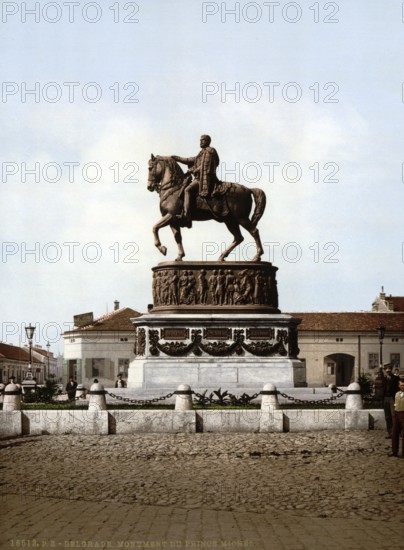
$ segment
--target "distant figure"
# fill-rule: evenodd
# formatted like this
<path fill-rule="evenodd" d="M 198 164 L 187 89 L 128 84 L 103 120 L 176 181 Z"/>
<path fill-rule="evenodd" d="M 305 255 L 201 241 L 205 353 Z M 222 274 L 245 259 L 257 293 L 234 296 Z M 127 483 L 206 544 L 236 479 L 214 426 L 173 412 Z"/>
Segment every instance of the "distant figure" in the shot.
<path fill-rule="evenodd" d="M 66 393 L 67 391 L 69 401 L 74 401 L 75 399 L 76 390 L 77 386 L 77 382 L 72 378 L 74 377 L 70 377 L 69 380 L 69 381 L 66 386 Z"/>
<path fill-rule="evenodd" d="M 124 379 L 123 381 L 122 374 L 118 374 L 117 380 L 116 380 L 115 384 L 115 388 L 124 388 L 126 387 L 126 383 Z"/>
<path fill-rule="evenodd" d="M 399 448 L 400 432 L 402 435 L 402 448 L 401 455 L 404 459 L 404 378 L 399 379 L 399 389 L 396 393 L 395 397 L 393 418 L 392 437 L 392 453 L 388 456 L 398 456 Z"/>
<path fill-rule="evenodd" d="M 386 423 L 386 427 L 388 432 L 390 438 L 392 434 L 392 429 L 394 410 L 394 401 L 397 390 L 398 392 L 399 378 L 392 374 L 392 367 L 391 363 L 389 363 L 384 365 L 384 375 L 382 383 L 382 389 L 383 405 Z"/>
<path fill-rule="evenodd" d="M 393 374 L 394 374 L 394 376 L 400 377 L 400 372 L 398 367 L 396 367 Z"/>

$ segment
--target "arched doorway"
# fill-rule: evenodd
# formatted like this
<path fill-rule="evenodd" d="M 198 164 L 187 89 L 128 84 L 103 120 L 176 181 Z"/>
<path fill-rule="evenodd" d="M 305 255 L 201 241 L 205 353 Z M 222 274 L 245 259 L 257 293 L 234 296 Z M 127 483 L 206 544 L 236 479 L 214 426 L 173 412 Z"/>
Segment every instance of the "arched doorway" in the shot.
<path fill-rule="evenodd" d="M 324 358 L 324 376 L 325 384 L 335 384 L 338 386 L 347 386 L 354 381 L 354 371 L 355 357 L 351 355 L 342 353 L 337 353 L 335 354 L 330 354 Z"/>

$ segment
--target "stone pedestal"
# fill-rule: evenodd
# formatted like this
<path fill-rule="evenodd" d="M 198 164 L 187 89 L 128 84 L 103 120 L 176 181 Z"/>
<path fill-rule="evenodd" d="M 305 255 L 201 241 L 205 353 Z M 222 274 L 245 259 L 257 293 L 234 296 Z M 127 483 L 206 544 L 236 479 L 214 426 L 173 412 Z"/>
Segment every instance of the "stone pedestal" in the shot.
<path fill-rule="evenodd" d="M 220 388 L 238 393 L 249 390 L 260 391 L 265 383 L 270 382 L 281 387 L 297 387 L 305 385 L 305 370 L 303 364 L 296 358 L 296 326 L 299 321 L 287 315 L 255 314 L 233 315 L 227 314 L 185 315 L 175 314 L 157 315 L 149 314 L 133 320 L 137 336 L 137 356 L 129 366 L 128 387 L 148 389 L 157 388 L 172 391 L 181 383 L 189 384 L 193 390 L 197 391 L 206 389 L 213 390 Z"/>
<path fill-rule="evenodd" d="M 132 320 L 136 333 L 136 357 L 129 367 L 128 387 L 150 390 L 155 389 L 156 396 L 166 390 L 171 392 L 180 384 L 189 384 L 194 391 L 223 389 L 236 393 L 261 391 L 264 384 L 271 383 L 281 387 L 297 387 L 307 385 L 304 364 L 298 360 L 297 329 L 300 320 L 281 314 L 278 308 L 276 277 L 277 268 L 266 262 L 163 262 L 153 269 L 153 295 L 154 303 L 149 313 Z"/>
<path fill-rule="evenodd" d="M 153 268 L 153 305 L 152 314 L 171 313 L 189 313 L 193 314 L 218 313 L 279 313 L 276 274 L 278 268 L 267 262 L 164 262 Z"/>

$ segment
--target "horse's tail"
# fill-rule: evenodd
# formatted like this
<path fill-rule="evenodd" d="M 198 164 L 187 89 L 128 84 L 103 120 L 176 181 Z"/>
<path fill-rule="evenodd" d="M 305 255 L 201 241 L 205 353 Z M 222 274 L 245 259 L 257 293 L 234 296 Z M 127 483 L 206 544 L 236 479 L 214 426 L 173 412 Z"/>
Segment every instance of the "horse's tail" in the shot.
<path fill-rule="evenodd" d="M 252 225 L 253 224 L 254 228 L 256 227 L 263 214 L 265 210 L 266 204 L 266 196 L 263 190 L 259 188 L 252 188 L 250 190 L 254 198 L 255 204 L 255 208 L 251 220 Z"/>

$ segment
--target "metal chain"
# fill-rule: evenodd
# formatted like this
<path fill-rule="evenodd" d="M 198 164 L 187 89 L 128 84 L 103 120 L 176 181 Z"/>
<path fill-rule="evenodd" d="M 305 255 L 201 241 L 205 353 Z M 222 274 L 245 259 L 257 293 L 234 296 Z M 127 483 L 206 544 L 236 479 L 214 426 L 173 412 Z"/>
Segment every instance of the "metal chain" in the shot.
<path fill-rule="evenodd" d="M 339 387 L 335 386 L 335 389 L 339 392 L 346 393 L 344 392 L 346 391 L 341 388 L 337 388 Z"/>
<path fill-rule="evenodd" d="M 281 396 L 289 400 L 293 401 L 297 403 L 312 404 L 324 404 L 329 403 L 336 400 L 344 395 L 345 392 L 342 390 L 335 396 L 331 396 L 331 398 L 318 400 L 304 400 L 293 397 L 281 392 L 278 392 Z"/>
<path fill-rule="evenodd" d="M 85 398 L 86 397 L 86 393 L 85 392 L 83 393 L 79 396 L 74 398 L 74 400 L 78 400 L 82 398 Z M 62 392 L 56 395 L 59 396 L 68 395 L 68 393 L 66 392 Z M 73 399 L 72 400 L 73 402 Z"/>
<path fill-rule="evenodd" d="M 224 405 L 247 404 L 258 397 L 262 392 L 257 392 L 251 396 L 245 395 L 248 399 L 246 404 L 246 398 L 243 399 L 243 396 L 237 396 L 229 393 L 224 396 L 223 400 L 218 399 L 214 399 L 210 396 L 208 396 L 192 391 L 190 392 L 205 404 L 220 404 Z M 305 404 L 326 404 L 335 401 L 340 398 L 345 394 L 345 390 L 337 387 L 335 388 L 340 392 L 336 395 L 326 399 L 316 400 L 302 400 L 278 391 L 277 393 L 284 398 L 296 403 Z M 148 399 L 143 399 L 137 400 L 124 397 L 106 391 L 105 393 L 113 398 L 124 402 L 142 405 L 154 403 L 165 400 L 172 397 L 177 392 L 168 393 L 167 395 L 156 398 Z M 87 396 L 85 392 L 78 396 L 76 396 L 74 400 L 78 400 Z M 68 392 L 62 392 L 57 395 L 68 395 Z M 227 397 L 229 401 L 225 402 Z"/>
<path fill-rule="evenodd" d="M 161 397 L 149 399 L 139 400 L 127 398 L 108 392 L 106 392 L 106 394 L 117 400 L 130 403 L 137 404 L 143 404 L 141 405 L 155 403 L 169 398 L 176 394 L 173 392 Z"/>

